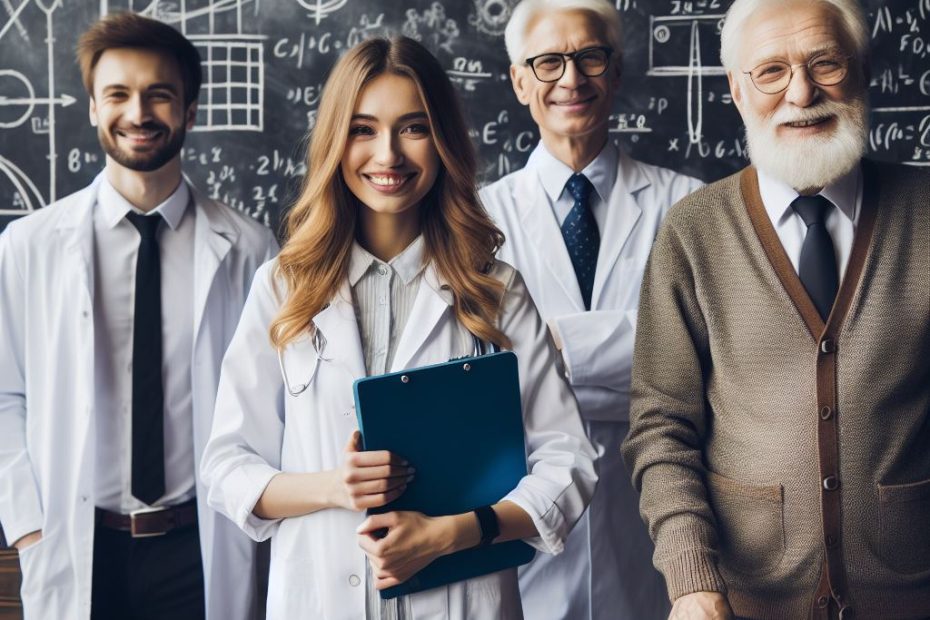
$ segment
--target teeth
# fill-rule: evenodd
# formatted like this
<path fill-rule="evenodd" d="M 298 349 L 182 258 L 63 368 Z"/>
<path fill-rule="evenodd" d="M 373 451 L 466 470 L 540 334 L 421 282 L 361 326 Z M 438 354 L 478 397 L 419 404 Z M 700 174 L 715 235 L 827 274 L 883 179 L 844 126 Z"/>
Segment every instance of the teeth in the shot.
<path fill-rule="evenodd" d="M 788 124 L 793 127 L 805 127 L 814 125 L 819 124 L 825 121 L 827 119 L 820 118 L 816 119 L 803 120 L 790 122 Z"/>
<path fill-rule="evenodd" d="M 151 139 L 158 133 L 154 131 L 138 132 L 129 132 L 123 131 L 122 134 L 126 137 L 133 139 Z"/>
<path fill-rule="evenodd" d="M 377 185 L 386 186 L 397 186 L 404 182 L 405 177 L 399 176 L 387 176 L 369 175 L 370 180 Z"/>

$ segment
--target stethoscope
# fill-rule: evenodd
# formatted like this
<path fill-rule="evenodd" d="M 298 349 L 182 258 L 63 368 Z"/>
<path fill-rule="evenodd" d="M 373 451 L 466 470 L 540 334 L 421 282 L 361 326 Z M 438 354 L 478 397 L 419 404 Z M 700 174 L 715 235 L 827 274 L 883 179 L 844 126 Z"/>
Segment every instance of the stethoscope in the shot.
<path fill-rule="evenodd" d="M 329 362 L 333 359 L 322 357 L 326 344 L 326 339 L 318 329 L 313 332 L 311 343 L 316 354 L 309 377 L 306 382 L 293 386 L 290 381 L 283 360 L 283 353 L 280 347 L 277 351 L 280 371 L 287 391 L 292 397 L 298 397 L 309 388 L 319 367 L 319 361 Z M 472 334 L 473 344 L 471 357 L 476 357 L 484 355 L 489 351 L 493 353 L 499 350 L 497 346 L 492 343 L 489 345 Z"/>

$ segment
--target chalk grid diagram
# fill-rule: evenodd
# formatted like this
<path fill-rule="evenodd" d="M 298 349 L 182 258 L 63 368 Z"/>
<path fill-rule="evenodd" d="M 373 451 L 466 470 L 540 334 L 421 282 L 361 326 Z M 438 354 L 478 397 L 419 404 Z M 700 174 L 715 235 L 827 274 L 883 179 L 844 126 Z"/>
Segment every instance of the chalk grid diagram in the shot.
<path fill-rule="evenodd" d="M 49 187 L 46 199 L 33 181 L 17 164 L 14 160 L 0 155 L 0 179 L 5 178 L 15 189 L 14 198 L 11 205 L 0 205 L 0 215 L 23 215 L 42 207 L 56 199 L 55 190 L 57 151 L 56 112 L 58 107 L 67 107 L 76 101 L 74 97 L 56 92 L 54 56 L 55 39 L 53 32 L 54 14 L 61 6 L 61 0 L 18 0 L 3 0 L 0 27 L 0 41 L 9 36 L 19 36 L 26 42 L 30 42 L 32 36 L 26 28 L 21 18 L 23 12 L 32 4 L 44 13 L 44 38 L 47 56 L 47 97 L 37 97 L 34 86 L 30 80 L 20 72 L 0 66 L 0 130 L 16 128 L 31 120 L 34 134 L 48 136 Z M 32 116 L 35 112 L 47 109 L 46 119 Z"/>
<path fill-rule="evenodd" d="M 197 47 L 201 55 L 204 80 L 202 85 L 197 118 L 193 131 L 252 131 L 261 132 L 264 128 L 264 61 L 263 42 L 267 36 L 243 33 L 243 24 L 258 11 L 258 0 L 181 0 L 174 2 L 161 2 L 157 0 L 113 2 L 109 0 L 101 0 L 101 16 L 116 11 L 130 10 L 176 27 Z"/>

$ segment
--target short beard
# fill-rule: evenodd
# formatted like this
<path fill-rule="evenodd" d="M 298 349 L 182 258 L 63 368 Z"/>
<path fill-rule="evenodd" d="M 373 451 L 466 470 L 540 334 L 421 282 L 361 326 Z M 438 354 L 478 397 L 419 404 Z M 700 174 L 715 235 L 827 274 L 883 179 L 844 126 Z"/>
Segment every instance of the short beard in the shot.
<path fill-rule="evenodd" d="M 166 126 L 152 123 L 146 123 L 141 126 L 142 129 L 159 130 L 169 134 L 169 141 L 156 151 L 145 154 L 137 154 L 119 148 L 114 138 L 110 136 L 103 127 L 98 127 L 98 140 L 105 153 L 116 162 L 126 168 L 139 172 L 151 172 L 159 169 L 174 158 L 181 151 L 186 135 L 186 129 L 183 125 L 175 132 L 171 134 Z"/>
<path fill-rule="evenodd" d="M 869 107 L 863 94 L 848 102 L 824 100 L 813 106 L 788 113 L 776 114 L 770 119 L 761 119 L 751 113 L 744 118 L 747 143 L 750 159 L 756 168 L 799 191 L 825 187 L 838 180 L 857 165 L 865 153 L 867 144 Z M 800 138 L 793 140 L 778 137 L 775 132 L 778 126 L 786 122 L 815 119 L 832 114 L 836 119 L 836 128 L 829 136 Z"/>

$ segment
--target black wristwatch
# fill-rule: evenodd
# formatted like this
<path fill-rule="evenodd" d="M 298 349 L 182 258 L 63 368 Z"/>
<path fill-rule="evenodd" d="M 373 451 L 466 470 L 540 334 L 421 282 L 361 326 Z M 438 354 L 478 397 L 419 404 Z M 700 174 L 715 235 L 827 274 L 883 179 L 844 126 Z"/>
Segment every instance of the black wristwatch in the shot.
<path fill-rule="evenodd" d="M 491 544 L 495 538 L 499 537 L 500 529 L 498 519 L 496 513 L 490 505 L 486 505 L 478 508 L 474 511 L 478 521 L 481 535 L 480 541 L 478 546 L 486 546 Z"/>

